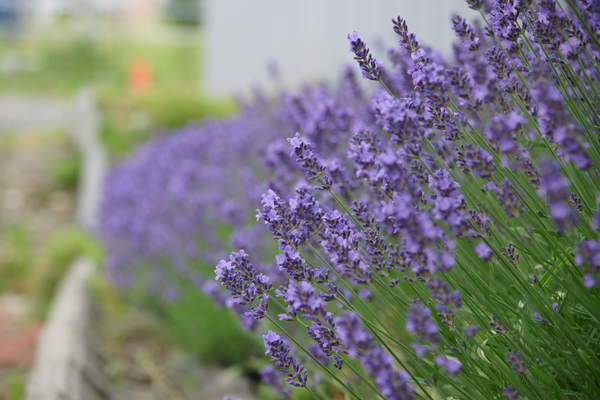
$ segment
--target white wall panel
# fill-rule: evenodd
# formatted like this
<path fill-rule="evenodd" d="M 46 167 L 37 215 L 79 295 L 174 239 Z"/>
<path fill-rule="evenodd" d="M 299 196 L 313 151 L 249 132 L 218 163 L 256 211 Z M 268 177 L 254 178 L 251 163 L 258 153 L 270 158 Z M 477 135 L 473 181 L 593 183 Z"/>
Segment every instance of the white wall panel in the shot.
<path fill-rule="evenodd" d="M 202 0 L 203 7 L 202 62 L 203 90 L 213 94 L 245 93 L 253 86 L 272 87 L 266 66 L 269 61 L 275 61 L 279 67 L 285 86 L 294 86 L 303 81 L 333 78 L 345 63 L 354 62 L 348 50 L 346 35 L 356 29 L 378 59 L 385 61 L 385 48 L 396 45 L 396 39 L 392 29 L 391 19 L 399 15 L 406 19 L 410 29 L 417 35 L 420 42 L 442 49 L 448 49 L 454 38 L 450 20 L 453 14 L 458 13 L 470 19 L 476 14 L 468 9 L 464 0 L 248 0 Z"/>

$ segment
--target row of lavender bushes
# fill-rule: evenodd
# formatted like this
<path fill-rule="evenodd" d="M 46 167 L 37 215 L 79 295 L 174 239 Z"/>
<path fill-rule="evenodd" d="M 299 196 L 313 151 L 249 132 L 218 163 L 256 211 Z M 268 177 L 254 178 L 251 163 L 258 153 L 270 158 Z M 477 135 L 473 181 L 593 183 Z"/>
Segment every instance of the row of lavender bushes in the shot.
<path fill-rule="evenodd" d="M 600 4 L 588 0 L 545 1 L 507 0 L 496 1 L 466 0 L 482 17 L 474 26 L 457 16 L 452 20 L 457 38 L 452 61 L 419 44 L 400 16 L 389 25 L 398 36 L 398 47 L 389 50 L 386 66 L 375 58 L 356 32 L 347 37 L 363 78 L 373 81 L 372 91 L 363 91 L 352 68 L 345 71 L 337 86 L 313 85 L 271 99 L 258 95 L 234 118 L 181 129 L 152 142 L 112 171 L 107 181 L 101 219 L 107 254 L 106 272 L 111 281 L 124 288 L 140 288 L 153 302 L 178 307 L 191 292 L 205 292 L 216 304 L 234 309 L 245 329 L 262 338 L 269 363 L 260 371 L 263 379 L 280 397 L 368 399 L 527 399 L 600 398 L 600 249 L 599 242 L 600 216 L 600 84 Z M 198 308 L 188 318 L 199 320 L 206 309 Z"/>

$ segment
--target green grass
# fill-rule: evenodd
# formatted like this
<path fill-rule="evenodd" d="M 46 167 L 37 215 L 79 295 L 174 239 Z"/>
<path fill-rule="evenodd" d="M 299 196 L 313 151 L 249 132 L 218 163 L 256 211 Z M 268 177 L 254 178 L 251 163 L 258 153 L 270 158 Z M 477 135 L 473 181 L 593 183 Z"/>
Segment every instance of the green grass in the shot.
<path fill-rule="evenodd" d="M 24 399 L 25 395 L 25 389 L 26 381 L 25 374 L 21 372 L 15 371 L 10 373 L 8 378 L 7 389 L 8 400 L 20 400 Z"/>
<path fill-rule="evenodd" d="M 166 336 L 170 338 L 190 354 L 194 355 L 199 361 L 223 365 L 244 364 L 253 356 L 258 356 L 262 354 L 262 342 L 251 334 L 242 330 L 236 317 L 226 308 L 215 308 L 213 300 L 209 298 L 197 289 L 192 287 L 183 290 L 183 295 L 180 301 L 171 304 L 163 303 L 157 307 L 157 314 L 169 327 L 166 331 Z"/>
<path fill-rule="evenodd" d="M 25 291 L 28 285 L 28 278 L 33 258 L 33 255 L 30 244 L 31 240 L 29 229 L 24 225 L 20 224 L 16 224 L 4 228 L 0 232 L 0 241 L 3 245 L 0 260 L 0 292 L 8 290 L 18 291 L 20 292 Z"/>

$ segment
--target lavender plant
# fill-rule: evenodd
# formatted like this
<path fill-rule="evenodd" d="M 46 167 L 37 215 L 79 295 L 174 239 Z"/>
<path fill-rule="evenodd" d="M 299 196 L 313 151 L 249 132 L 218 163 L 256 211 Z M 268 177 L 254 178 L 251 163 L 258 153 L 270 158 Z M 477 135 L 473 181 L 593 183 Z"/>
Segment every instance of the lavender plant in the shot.
<path fill-rule="evenodd" d="M 481 27 L 457 16 L 452 20 L 457 39 L 452 62 L 420 45 L 401 16 L 392 20 L 389 28 L 398 35 L 398 47 L 389 51 L 390 67 L 377 60 L 355 31 L 347 37 L 362 76 L 379 86 L 370 94 L 363 92 L 349 69 L 336 89 L 319 86 L 250 104 L 241 116 L 221 126 L 230 138 L 245 138 L 239 154 L 213 136 L 209 146 L 223 146 L 223 154 L 209 159 L 193 173 L 210 175 L 181 190 L 181 204 L 203 202 L 196 212 L 205 211 L 207 196 L 219 197 L 210 207 L 216 218 L 202 225 L 186 218 L 186 231 L 172 226 L 162 234 L 173 240 L 173 253 L 153 248 L 157 254 L 169 254 L 169 265 L 175 266 L 183 247 L 199 252 L 190 256 L 211 259 L 222 250 L 200 249 L 192 243 L 207 241 L 227 214 L 220 206 L 229 198 L 240 213 L 257 204 L 258 225 L 250 225 L 246 216 L 230 220 L 233 246 L 239 248 L 216 266 L 216 280 L 231 296 L 229 302 L 261 336 L 272 364 L 262 369 L 262 378 L 283 396 L 334 397 L 338 391 L 348 398 L 419 399 L 551 399 L 600 397 L 600 304 L 598 286 L 600 267 L 600 132 L 599 110 L 600 8 L 594 1 L 565 1 L 466 1 L 481 17 Z M 131 278 L 138 273 L 123 267 L 141 254 L 153 254 L 133 235 L 114 228 L 131 229 L 138 221 L 125 223 L 107 223 L 106 236 L 112 238 L 113 260 L 127 255 L 130 261 L 112 268 L 116 276 Z M 166 149 L 171 137 L 156 147 L 171 159 L 164 164 L 172 179 L 182 179 L 177 164 L 189 157 Z M 154 206 L 156 199 L 147 206 L 162 224 L 171 218 L 199 217 L 174 204 L 168 216 Z M 246 185 L 229 188 L 230 168 L 247 171 Z M 139 193 L 124 200 L 106 200 L 107 222 L 119 203 L 139 201 Z M 211 128 L 197 128 L 178 144 L 187 150 L 192 137 L 210 135 Z M 127 167 L 137 174 L 157 172 L 148 160 L 143 168 Z M 174 197 L 158 188 L 155 198 L 167 205 Z M 261 224 L 268 229 L 272 247 L 257 232 Z M 107 193 L 123 193 L 109 184 Z M 124 246 L 131 241 L 142 247 Z M 260 155 L 260 164 L 250 154 Z"/>

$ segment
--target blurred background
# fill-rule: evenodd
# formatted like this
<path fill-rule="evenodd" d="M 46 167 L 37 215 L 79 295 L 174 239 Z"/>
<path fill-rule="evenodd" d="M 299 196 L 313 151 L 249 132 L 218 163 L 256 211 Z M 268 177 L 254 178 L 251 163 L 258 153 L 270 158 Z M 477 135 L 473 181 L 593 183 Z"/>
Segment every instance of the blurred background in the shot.
<path fill-rule="evenodd" d="M 0 0 L 0 399 L 21 399 L 37 338 L 52 301 L 53 292 L 72 259 L 84 253 L 102 265 L 102 247 L 93 239 L 95 211 L 104 168 L 125 157 L 150 138 L 193 121 L 224 117 L 236 111 L 235 96 L 247 96 L 256 87 L 268 91 L 298 87 L 302 82 L 333 81 L 343 65 L 354 64 L 345 37 L 355 29 L 370 46 L 374 55 L 384 61 L 386 47 L 396 45 L 390 19 L 402 14 L 420 41 L 447 53 L 453 40 L 450 19 L 454 12 L 472 16 L 462 0 L 369 0 L 307 0 L 301 1 L 259 0 Z M 158 379 L 138 364 L 164 365 L 165 349 L 175 345 L 163 338 L 161 325 L 132 313 L 98 274 L 92 286 L 107 317 L 105 344 L 109 354 L 108 375 L 114 383 L 132 381 L 151 390 Z M 100 154 L 93 164 L 93 183 L 82 182 L 83 171 L 94 154 Z M 97 139 L 82 146 L 80 135 L 92 135 Z"/>

